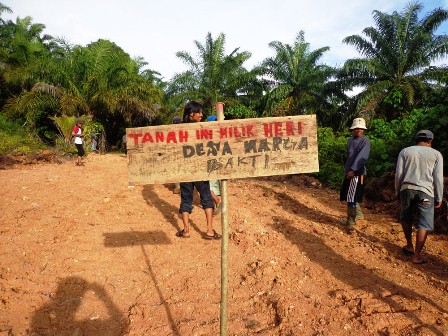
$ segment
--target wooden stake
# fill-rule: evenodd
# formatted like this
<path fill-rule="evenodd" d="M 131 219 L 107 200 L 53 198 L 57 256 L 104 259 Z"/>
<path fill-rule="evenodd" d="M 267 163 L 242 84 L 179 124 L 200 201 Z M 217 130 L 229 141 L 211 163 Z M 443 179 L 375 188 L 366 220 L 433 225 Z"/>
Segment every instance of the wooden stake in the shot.
<path fill-rule="evenodd" d="M 220 317 L 220 336 L 227 336 L 227 319 L 228 315 L 227 311 L 228 291 L 228 240 L 229 236 L 228 223 L 228 203 L 227 180 L 221 180 L 221 219 L 222 225 L 221 258 L 221 294 Z M 224 121 L 224 116 L 223 103 L 216 103 L 217 117 L 218 121 Z"/>

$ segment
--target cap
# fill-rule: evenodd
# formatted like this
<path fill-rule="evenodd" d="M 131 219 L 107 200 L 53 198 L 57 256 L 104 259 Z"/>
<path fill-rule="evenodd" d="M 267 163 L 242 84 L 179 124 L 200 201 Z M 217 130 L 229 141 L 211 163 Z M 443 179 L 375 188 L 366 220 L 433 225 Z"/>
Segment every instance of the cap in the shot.
<path fill-rule="evenodd" d="M 76 124 L 84 124 L 84 121 L 82 120 L 78 120 L 77 119 Z"/>
<path fill-rule="evenodd" d="M 174 117 L 173 118 L 172 123 L 174 124 L 178 124 L 182 122 L 182 121 L 181 117 L 177 116 L 176 116 Z"/>
<path fill-rule="evenodd" d="M 416 134 L 416 138 L 421 138 L 432 139 L 434 138 L 434 134 L 431 131 L 427 130 L 421 130 Z"/>
<path fill-rule="evenodd" d="M 208 117 L 207 120 L 208 121 L 217 121 L 217 117 L 214 115 L 212 115 Z"/>
<path fill-rule="evenodd" d="M 362 118 L 355 118 L 353 121 L 352 126 L 350 127 L 351 131 L 353 129 L 359 128 L 360 129 L 367 129 L 366 127 L 366 123 L 364 119 Z"/>

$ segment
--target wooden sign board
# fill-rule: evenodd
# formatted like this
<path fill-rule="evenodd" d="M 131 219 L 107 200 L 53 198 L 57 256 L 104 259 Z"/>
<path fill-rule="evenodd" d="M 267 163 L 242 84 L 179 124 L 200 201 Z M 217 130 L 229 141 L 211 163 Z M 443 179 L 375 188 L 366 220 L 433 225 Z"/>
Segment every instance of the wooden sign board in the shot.
<path fill-rule="evenodd" d="M 158 184 L 162 183 L 198 181 L 214 179 L 227 179 L 315 172 L 319 171 L 318 158 L 316 115 L 307 115 L 256 119 L 247 119 L 154 126 L 127 129 L 128 174 L 130 184 Z"/>

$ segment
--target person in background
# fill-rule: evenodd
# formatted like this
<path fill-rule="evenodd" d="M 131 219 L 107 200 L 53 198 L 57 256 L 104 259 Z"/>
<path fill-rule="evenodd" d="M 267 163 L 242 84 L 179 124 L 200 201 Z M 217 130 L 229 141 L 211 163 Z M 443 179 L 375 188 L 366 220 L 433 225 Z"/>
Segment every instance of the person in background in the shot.
<path fill-rule="evenodd" d="M 347 229 L 352 230 L 356 224 L 356 220 L 360 219 L 364 219 L 364 215 L 360 207 L 359 203 L 362 202 L 364 195 L 364 191 L 366 171 L 366 164 L 370 151 L 370 141 L 365 137 L 364 132 L 367 128 L 364 118 L 355 118 L 350 128 L 352 131 L 352 137 L 349 138 L 347 148 L 347 158 L 344 171 L 345 175 L 343 183 L 340 192 L 340 201 L 347 201 L 347 219 L 340 223 L 348 228 Z"/>
<path fill-rule="evenodd" d="M 174 116 L 172 120 L 172 124 L 178 124 L 182 123 L 182 118 L 178 116 Z"/>
<path fill-rule="evenodd" d="M 92 130 L 90 133 L 91 144 L 91 148 L 93 152 L 98 153 L 97 145 L 98 143 L 98 139 L 96 135 Z"/>
<path fill-rule="evenodd" d="M 184 228 L 176 233 L 176 237 L 186 238 L 190 238 L 190 227 L 189 216 L 192 211 L 193 194 L 195 187 L 199 194 L 201 203 L 205 213 L 207 225 L 207 230 L 205 238 L 211 240 L 216 239 L 220 239 L 222 236 L 213 229 L 213 218 L 214 202 L 211 194 L 209 181 L 197 181 L 193 182 L 180 182 L 181 198 L 179 212 L 182 218 Z M 185 123 L 193 123 L 200 122 L 203 116 L 203 109 L 201 104 L 195 101 L 189 101 L 184 108 L 183 121 Z M 194 178 L 194 171 L 191 170 L 192 178 Z"/>
<path fill-rule="evenodd" d="M 127 153 L 127 145 L 126 140 L 127 142 L 126 135 L 125 133 L 122 138 L 122 145 L 124 152 L 125 156 Z"/>
<path fill-rule="evenodd" d="M 216 215 L 220 213 L 221 207 L 221 194 L 220 181 L 218 180 L 211 180 L 209 181 L 211 190 L 212 197 L 214 201 L 215 207 L 214 213 L 212 214 Z M 207 121 L 217 121 L 217 117 L 213 115 L 212 115 L 207 118 Z"/>
<path fill-rule="evenodd" d="M 405 238 L 407 244 L 401 249 L 405 255 L 413 256 L 411 261 L 415 264 L 422 264 L 428 261 L 420 256 L 426 241 L 428 232 L 434 230 L 434 208 L 440 208 L 442 205 L 443 191 L 443 158 L 440 152 L 432 148 L 432 142 L 435 134 L 428 130 L 420 130 L 416 136 L 416 145 L 405 148 L 399 153 L 396 167 L 395 180 L 395 190 L 399 197 L 400 201 L 400 221 Z M 412 240 L 413 214 L 415 214 L 416 238 L 415 250 Z"/>
<path fill-rule="evenodd" d="M 82 133 L 82 128 L 84 123 L 82 120 L 78 120 L 72 132 L 72 136 L 74 136 L 74 142 L 77 149 L 78 155 L 76 165 L 79 166 L 83 165 L 82 161 L 82 157 L 86 154 L 85 153 L 83 145 L 83 140 L 84 136 Z"/>

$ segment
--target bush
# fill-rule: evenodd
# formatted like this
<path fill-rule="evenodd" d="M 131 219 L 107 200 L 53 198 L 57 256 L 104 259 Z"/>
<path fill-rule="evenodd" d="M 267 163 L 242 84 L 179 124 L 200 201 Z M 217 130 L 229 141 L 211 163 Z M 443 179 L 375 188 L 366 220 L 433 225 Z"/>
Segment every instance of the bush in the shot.
<path fill-rule="evenodd" d="M 32 154 L 47 147 L 40 141 L 40 139 L 36 136 L 31 135 L 28 130 L 23 128 L 15 122 L 6 118 L 3 114 L 0 113 L 0 154 L 12 154 L 20 152 L 26 154 Z"/>
<path fill-rule="evenodd" d="M 257 117 L 257 113 L 249 108 L 243 105 L 235 105 L 231 106 L 226 106 L 225 113 L 227 119 L 238 119 L 255 118 Z"/>
<path fill-rule="evenodd" d="M 318 128 L 318 141 L 319 163 L 319 173 L 314 174 L 318 179 L 326 184 L 331 188 L 338 189 L 341 185 L 343 179 L 347 148 L 346 148 L 349 135 L 334 135 L 332 128 Z"/>
<path fill-rule="evenodd" d="M 379 177 L 394 169 L 399 152 L 404 148 L 409 146 L 414 145 L 414 141 L 415 135 L 420 128 L 425 115 L 422 110 L 415 109 L 407 117 L 401 120 L 396 119 L 389 122 L 379 119 L 372 120 L 366 135 L 371 140 L 371 150 L 369 158 L 367 162 L 367 168 L 369 176 L 375 177 Z"/>

